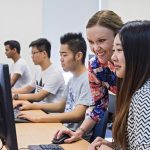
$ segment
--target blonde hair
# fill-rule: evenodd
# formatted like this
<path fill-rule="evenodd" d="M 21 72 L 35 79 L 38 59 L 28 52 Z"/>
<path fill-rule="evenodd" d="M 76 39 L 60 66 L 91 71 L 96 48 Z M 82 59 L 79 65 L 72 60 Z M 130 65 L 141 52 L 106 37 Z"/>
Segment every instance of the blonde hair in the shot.
<path fill-rule="evenodd" d="M 122 27 L 123 23 L 120 16 L 119 16 L 114 12 L 110 10 L 103 10 L 96 12 L 89 20 L 86 26 L 86 28 L 89 28 L 94 26 L 97 25 L 103 26 L 110 29 L 114 32 L 114 37 L 117 34 L 118 30 Z"/>

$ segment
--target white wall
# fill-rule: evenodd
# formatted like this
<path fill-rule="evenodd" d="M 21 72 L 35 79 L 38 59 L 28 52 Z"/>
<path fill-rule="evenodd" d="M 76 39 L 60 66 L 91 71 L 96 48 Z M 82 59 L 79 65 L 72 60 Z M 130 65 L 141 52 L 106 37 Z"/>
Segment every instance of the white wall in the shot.
<path fill-rule="evenodd" d="M 34 66 L 31 59 L 29 47 L 30 42 L 40 37 L 45 37 L 51 41 L 52 47 L 52 58 L 53 62 L 57 64 L 60 68 L 59 53 L 59 42 L 60 36 L 67 32 L 82 32 L 85 37 L 85 27 L 88 20 L 99 8 L 99 0 L 0 0 L 0 16 L 1 20 L 0 27 L 0 52 L 1 50 L 0 59 L 0 63 L 11 63 L 11 60 L 7 59 L 5 55 L 5 51 L 3 45 L 4 41 L 13 39 L 19 41 L 21 45 L 22 49 L 21 56 L 26 59 L 30 65 L 31 69 Z"/>
<path fill-rule="evenodd" d="M 52 46 L 52 54 L 51 58 L 54 63 L 57 64 L 59 68 L 61 68 L 60 61 L 59 53 L 60 41 L 60 36 L 68 32 L 82 32 L 86 40 L 85 32 L 85 28 L 88 20 L 99 8 L 99 1 L 97 0 L 43 0 L 43 36 L 48 38 L 51 42 Z M 72 75 L 73 74 L 64 72 L 64 75 L 66 83 Z M 86 60 L 86 64 L 87 66 L 88 54 L 90 53 L 89 46 L 88 49 Z"/>
<path fill-rule="evenodd" d="M 148 0 L 100 0 L 102 4 L 101 5 L 101 9 L 108 9 L 113 10 L 119 15 L 120 15 L 124 22 L 130 21 L 132 20 L 145 19 L 149 19 L 150 21 L 150 10 L 149 5 L 150 7 L 150 1 Z"/>
<path fill-rule="evenodd" d="M 0 53 L 0 63 L 10 63 L 11 61 L 7 59 L 6 55 L 5 57 L 5 52 L 3 44 L 5 40 L 18 40 L 20 43 L 22 48 L 21 53 L 22 57 L 26 59 L 30 65 L 31 66 L 33 65 L 29 49 L 29 45 L 32 40 L 34 40 L 42 35 L 42 0 L 0 0 Z"/>
<path fill-rule="evenodd" d="M 49 39 L 51 41 L 52 45 L 52 56 L 53 62 L 57 63 L 60 67 L 59 54 L 59 50 L 60 44 L 59 39 L 60 41 L 60 36 L 68 32 L 82 32 L 85 37 L 85 27 L 89 18 L 99 9 L 99 1 L 97 0 L 44 0 L 43 3 L 43 35 Z"/>
<path fill-rule="evenodd" d="M 0 19 L 1 17 L 0 26 L 0 63 L 11 63 L 6 57 L 4 53 L 4 47 L 3 45 L 4 41 L 12 39 L 18 40 L 21 44 L 22 49 L 21 56 L 27 59 L 30 66 L 34 66 L 30 57 L 30 52 L 28 46 L 31 41 L 36 39 L 40 37 L 46 37 L 51 41 L 52 45 L 52 58 L 59 66 L 59 40 L 60 36 L 67 32 L 82 32 L 86 39 L 85 32 L 85 27 L 88 20 L 99 8 L 102 9 L 109 9 L 113 10 L 119 14 L 125 22 L 130 20 L 141 19 L 150 19 L 150 10 L 149 8 L 150 4 L 150 0 L 89 0 L 0 0 Z"/>

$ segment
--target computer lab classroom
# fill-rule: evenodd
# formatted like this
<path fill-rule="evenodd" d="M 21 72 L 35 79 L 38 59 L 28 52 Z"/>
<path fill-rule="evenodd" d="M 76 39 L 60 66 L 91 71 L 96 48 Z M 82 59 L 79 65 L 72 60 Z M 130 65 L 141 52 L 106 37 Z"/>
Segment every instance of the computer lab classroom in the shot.
<path fill-rule="evenodd" d="M 5 64 L 10 67 L 14 60 L 7 58 L 5 49 L 4 42 L 10 40 L 15 40 L 19 42 L 21 47 L 21 51 L 20 56 L 26 61 L 30 68 L 31 72 L 31 77 L 33 78 L 35 73 L 35 69 L 39 69 L 39 66 L 34 64 L 32 60 L 32 50 L 29 44 L 33 41 L 40 38 L 44 38 L 51 42 L 51 55 L 50 60 L 61 70 L 66 86 L 73 75 L 70 71 L 67 72 L 62 69 L 60 58 L 60 37 L 67 33 L 81 33 L 86 42 L 87 46 L 87 51 L 85 61 L 85 65 L 88 69 L 88 64 L 89 58 L 94 55 L 90 48 L 88 40 L 86 36 L 86 27 L 87 23 L 93 14 L 99 11 L 104 10 L 111 10 L 118 14 L 121 18 L 124 23 L 135 20 L 150 20 L 150 10 L 149 8 L 150 4 L 150 0 L 0 0 L 0 43 L 0 64 Z M 53 142 L 55 134 L 59 130 L 67 130 L 66 126 L 62 122 L 54 123 L 42 122 L 38 123 L 30 122 L 20 123 L 14 121 L 13 130 L 15 130 L 10 133 L 0 133 L 0 140 L 2 135 L 2 139 L 0 142 L 0 148 L 3 150 L 22 150 L 20 149 L 40 150 L 44 149 L 44 145 L 45 149 L 80 150 L 98 150 L 99 146 L 91 148 L 91 143 L 99 136 L 107 141 L 113 142 L 112 131 L 113 117 L 115 110 L 116 95 L 109 91 L 109 97 L 108 112 L 104 114 L 104 119 L 101 120 L 101 123 L 93 127 L 92 139 L 88 141 L 82 137 L 74 142 L 69 143 L 65 142 L 61 143 L 56 143 L 56 148 Z M 40 110 L 29 110 L 29 113 L 32 114 L 41 115 L 47 113 L 47 112 Z M 77 128 L 85 134 L 88 132 L 81 128 Z M 13 143 L 11 136 L 15 138 L 15 144 L 11 144 Z M 12 103 L 9 109 L 12 109 Z M 43 145 L 43 147 L 39 147 L 39 145 Z M 8 138 L 4 136 L 9 136 L 9 140 Z M 14 133 L 15 136 L 10 134 Z M 11 96 L 14 97 L 13 93 Z"/>

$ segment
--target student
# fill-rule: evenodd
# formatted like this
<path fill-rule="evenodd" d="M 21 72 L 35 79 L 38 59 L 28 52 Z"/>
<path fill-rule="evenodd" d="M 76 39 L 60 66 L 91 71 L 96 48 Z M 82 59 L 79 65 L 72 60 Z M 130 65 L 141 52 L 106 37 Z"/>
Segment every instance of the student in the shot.
<path fill-rule="evenodd" d="M 150 88 L 150 65 L 149 61 L 150 55 L 150 21 L 133 21 L 125 24 L 115 38 L 114 42 L 112 60 L 114 63 L 115 68 L 118 79 L 118 89 L 116 105 L 116 114 L 113 126 L 113 138 L 114 142 L 111 146 L 123 150 L 149 150 L 150 148 Z M 111 144 L 101 139 L 95 143 L 98 146 L 105 143 L 105 146 L 101 146 L 100 149 L 104 150 L 109 149 L 112 149 L 107 146 Z M 92 144 L 90 150 L 95 150 L 96 148 Z"/>
<path fill-rule="evenodd" d="M 66 144 L 81 139 L 84 134 L 88 131 L 92 129 L 96 123 L 102 119 L 107 108 L 109 100 L 108 94 L 108 90 L 109 90 L 114 93 L 116 93 L 116 76 L 114 72 L 114 66 L 111 60 L 112 50 L 113 41 L 116 34 L 121 27 L 122 26 L 122 22 L 120 17 L 112 11 L 107 10 L 103 10 L 96 13 L 90 18 L 86 27 L 86 31 L 87 39 L 88 40 L 91 51 L 94 52 L 95 56 L 90 59 L 89 64 L 89 78 L 90 86 L 92 94 L 93 105 L 89 107 L 86 114 L 86 118 L 80 127 L 76 132 L 74 132 L 70 130 L 63 130 L 59 132 L 56 133 L 55 138 L 59 138 L 63 132 L 64 133 L 68 134 L 72 137 L 70 138 L 65 140 Z"/>
<path fill-rule="evenodd" d="M 65 108 L 65 112 L 63 113 L 55 113 L 47 114 L 40 116 L 39 115 L 35 116 L 31 115 L 26 112 L 21 113 L 19 117 L 27 118 L 33 122 L 59 122 L 66 123 L 65 126 L 72 130 L 76 130 L 79 127 L 83 120 L 85 115 L 85 112 L 87 108 L 90 104 L 91 96 L 88 78 L 87 72 L 88 74 L 88 72 L 85 66 L 86 49 L 87 49 L 85 40 L 83 38 L 81 33 L 77 34 L 78 33 L 68 33 L 63 36 L 62 36 L 60 40 L 61 44 L 60 49 L 60 59 L 62 67 L 65 72 L 70 71 L 73 75 L 74 76 L 70 79 L 60 101 L 56 103 L 47 104 L 43 105 L 39 105 L 41 109 L 48 109 L 51 111 L 56 112 L 58 107 Z"/>
<path fill-rule="evenodd" d="M 41 38 L 31 42 L 31 43 L 29 47 L 32 47 L 32 59 L 35 65 L 39 65 L 40 67 L 40 69 L 36 70 L 34 78 L 31 83 L 24 87 L 17 89 L 13 90 L 14 93 L 13 98 L 15 100 L 20 100 L 18 99 L 24 100 L 28 100 L 33 102 L 38 102 L 42 101 L 44 103 L 48 103 L 53 102 L 58 100 L 64 89 L 64 86 L 65 84 L 63 76 L 60 70 L 52 63 L 50 59 L 51 51 L 51 46 L 50 42 L 47 39 Z M 34 90 L 35 90 L 35 93 L 29 93 Z M 16 102 L 17 104 L 17 101 L 14 101 L 14 106 Z"/>
<path fill-rule="evenodd" d="M 31 78 L 30 70 L 29 67 L 26 62 L 22 57 L 21 59 L 20 53 L 21 49 L 20 44 L 18 41 L 12 40 L 8 40 L 10 41 L 5 41 L 4 43 L 5 49 L 5 53 L 7 57 L 12 59 L 13 61 L 13 62 L 10 67 L 10 72 L 11 86 L 14 88 L 19 88 L 26 85 L 30 82 Z"/>

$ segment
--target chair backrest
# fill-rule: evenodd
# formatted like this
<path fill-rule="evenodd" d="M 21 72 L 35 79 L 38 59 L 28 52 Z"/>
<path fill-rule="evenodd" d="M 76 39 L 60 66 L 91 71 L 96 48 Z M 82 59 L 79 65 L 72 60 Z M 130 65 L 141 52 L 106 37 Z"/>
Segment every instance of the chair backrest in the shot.
<path fill-rule="evenodd" d="M 105 113 L 103 119 L 98 122 L 93 129 L 93 133 L 91 138 L 90 141 L 91 142 L 98 136 L 104 138 L 105 138 L 105 136 L 108 120 L 109 122 L 109 114 L 114 114 L 115 110 L 115 106 L 116 96 L 110 93 L 109 96 L 109 100 L 108 109 Z"/>
<path fill-rule="evenodd" d="M 105 134 L 107 126 L 108 118 L 108 114 L 109 114 L 107 110 L 104 115 L 103 119 L 98 122 L 93 129 L 93 133 L 91 137 L 90 142 L 92 142 L 95 138 L 99 136 L 100 137 L 104 138 L 105 136 Z"/>
<path fill-rule="evenodd" d="M 115 113 L 115 109 L 116 99 L 116 95 L 109 93 L 109 99 L 108 112 L 114 114 Z"/>

